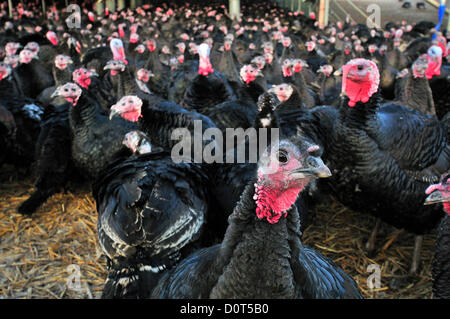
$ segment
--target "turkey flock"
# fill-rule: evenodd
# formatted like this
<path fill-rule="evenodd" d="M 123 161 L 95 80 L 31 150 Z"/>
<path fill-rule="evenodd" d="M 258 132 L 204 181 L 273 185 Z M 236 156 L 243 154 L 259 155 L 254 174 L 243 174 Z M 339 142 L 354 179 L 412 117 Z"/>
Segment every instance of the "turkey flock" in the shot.
<path fill-rule="evenodd" d="M 374 250 L 377 230 L 383 222 L 416 234 L 410 273 L 415 273 L 419 267 L 422 236 L 437 228 L 433 275 L 433 298 L 450 298 L 450 130 L 450 73 L 448 36 L 435 30 L 433 22 L 389 22 L 382 31 L 346 20 L 320 28 L 314 14 L 290 11 L 270 2 L 241 1 L 241 19 L 231 20 L 222 1 L 155 1 L 132 10 L 95 14 L 89 1 L 82 4 L 80 28 L 69 27 L 72 16 L 63 8 L 50 7 L 45 18 L 35 3 L 20 4 L 14 10 L 14 18 L 9 18 L 4 6 L 0 14 L 0 165 L 7 164 L 35 177 L 35 191 L 17 208 L 19 213 L 32 216 L 52 196 L 74 182 L 91 185 L 98 213 L 97 236 L 109 266 L 102 298 L 363 298 L 355 281 L 328 258 L 301 242 L 309 215 L 325 195 L 331 195 L 351 210 L 379 218 L 365 248 Z M 228 129 L 279 129 L 279 141 L 259 148 L 257 162 L 250 161 L 249 151 L 244 161 L 196 161 L 191 153 L 186 161 L 175 161 L 171 153 L 180 140 L 172 137 L 178 130 L 203 136 L 201 147 L 215 145 L 217 136 L 204 137 L 210 128 L 226 134 Z M 222 155 L 237 154 L 237 146 L 226 147 Z"/>

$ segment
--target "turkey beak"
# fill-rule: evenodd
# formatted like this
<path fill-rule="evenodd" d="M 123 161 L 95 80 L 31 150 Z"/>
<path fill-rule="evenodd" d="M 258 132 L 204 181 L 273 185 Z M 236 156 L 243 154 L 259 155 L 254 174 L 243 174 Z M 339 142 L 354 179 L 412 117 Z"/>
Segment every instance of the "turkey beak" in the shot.
<path fill-rule="evenodd" d="M 112 118 L 118 115 L 122 114 L 122 111 L 116 108 L 112 107 L 110 110 L 109 119 L 112 120 Z"/>
<path fill-rule="evenodd" d="M 305 166 L 301 168 L 293 170 L 290 174 L 293 174 L 300 179 L 302 179 L 309 175 L 316 178 L 326 178 L 332 175 L 330 170 L 324 163 L 320 157 L 308 156 L 305 161 Z"/>
<path fill-rule="evenodd" d="M 55 90 L 51 96 L 51 98 L 54 98 L 60 95 L 60 93 L 58 89 L 56 90 Z"/>
<path fill-rule="evenodd" d="M 430 205 L 438 203 L 450 201 L 450 197 L 446 196 L 439 190 L 434 190 L 425 200 L 424 205 Z"/>
<path fill-rule="evenodd" d="M 270 88 L 267 92 L 268 93 L 272 94 L 276 94 L 276 90 L 275 87 Z"/>
<path fill-rule="evenodd" d="M 342 76 L 342 68 L 340 68 L 334 72 L 333 75 L 336 76 Z"/>
<path fill-rule="evenodd" d="M 90 76 L 99 77 L 99 74 L 96 72 L 95 71 L 91 71 L 90 74 Z"/>

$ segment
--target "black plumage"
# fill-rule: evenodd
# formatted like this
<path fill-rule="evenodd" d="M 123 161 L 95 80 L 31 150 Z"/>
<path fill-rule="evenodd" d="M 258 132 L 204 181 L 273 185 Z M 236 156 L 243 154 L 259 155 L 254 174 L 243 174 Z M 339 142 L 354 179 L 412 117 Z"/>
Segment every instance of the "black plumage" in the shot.
<path fill-rule="evenodd" d="M 433 292 L 433 297 L 436 299 L 450 299 L 450 253 L 449 255 L 450 247 L 450 215 L 446 214 L 444 218 L 441 221 L 437 229 L 435 248 L 435 253 L 432 264 Z"/>
<path fill-rule="evenodd" d="M 377 98 L 373 97 L 365 104 L 359 102 L 353 109 L 347 106 L 345 100 L 340 108 L 339 116 L 333 126 L 326 148 L 325 160 L 333 171 L 333 175 L 328 182 L 340 201 L 357 211 L 370 213 L 395 226 L 419 234 L 427 232 L 434 228 L 442 216 L 440 210 L 430 207 L 423 207 L 424 193 L 427 184 L 436 178 L 437 172 L 448 166 L 448 147 L 445 128 L 435 118 L 405 107 L 392 104 L 382 106 L 377 109 Z"/>
<path fill-rule="evenodd" d="M 295 205 L 288 209 L 286 217 L 272 224 L 265 220 L 256 218 L 257 205 L 255 198 L 255 177 L 246 187 L 229 220 L 229 225 L 222 244 L 199 250 L 186 258 L 175 267 L 164 274 L 152 294 L 152 298 L 362 298 L 354 281 L 334 265 L 333 262 L 301 244 L 299 215 Z"/>
<path fill-rule="evenodd" d="M 157 152 L 133 157 L 108 168 L 94 186 L 93 194 L 96 200 L 98 213 L 98 233 L 100 244 L 110 263 L 108 278 L 103 293 L 102 298 L 146 298 L 163 270 L 171 267 L 183 256 L 193 251 L 194 243 L 198 241 L 205 225 L 208 206 L 207 187 L 207 177 L 197 164 L 181 163 L 177 164 L 172 161 L 169 153 Z"/>
<path fill-rule="evenodd" d="M 96 100 L 91 98 L 86 90 L 83 91 L 76 106 L 72 106 L 69 113 L 69 119 L 72 135 L 72 157 L 78 169 L 85 173 L 89 179 L 95 179 L 103 169 L 117 158 L 127 157 L 131 155 L 130 150 L 123 145 L 123 140 L 126 133 L 137 129 L 136 125 L 119 117 L 115 117 L 111 120 L 102 111 Z"/>
<path fill-rule="evenodd" d="M 61 190 L 66 184 L 70 180 L 77 174 L 72 161 L 71 146 L 71 132 L 69 122 L 69 108 L 72 106 L 68 102 L 54 109 L 49 107 L 45 112 L 42 119 L 40 132 L 36 147 L 36 158 L 37 162 L 36 169 L 36 173 L 35 190 L 28 199 L 19 206 L 18 212 L 24 214 L 32 214 L 51 196 Z"/>

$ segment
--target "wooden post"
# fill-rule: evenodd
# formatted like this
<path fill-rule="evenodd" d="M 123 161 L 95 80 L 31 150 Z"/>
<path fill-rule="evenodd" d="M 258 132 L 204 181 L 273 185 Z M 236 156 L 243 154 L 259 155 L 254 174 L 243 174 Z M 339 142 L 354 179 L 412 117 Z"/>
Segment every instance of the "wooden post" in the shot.
<path fill-rule="evenodd" d="M 229 0 L 229 10 L 231 19 L 236 20 L 238 20 L 240 17 L 240 0 Z"/>
<path fill-rule="evenodd" d="M 119 11 L 124 9 L 125 7 L 125 0 L 118 0 L 117 6 L 117 10 Z"/>
<path fill-rule="evenodd" d="M 12 0 L 8 0 L 8 6 L 9 16 L 11 19 L 13 15 L 12 12 L 13 7 L 12 6 Z"/>
<path fill-rule="evenodd" d="M 99 16 L 103 14 L 104 9 L 104 5 L 103 0 L 98 0 L 96 3 L 95 7 L 97 15 Z"/>
<path fill-rule="evenodd" d="M 330 4 L 330 0 L 325 0 L 325 4 L 324 21 L 324 25 L 327 26 L 329 22 L 329 14 Z"/>
<path fill-rule="evenodd" d="M 115 0 L 107 0 L 106 3 L 106 8 L 108 8 L 109 12 L 114 12 L 115 10 Z"/>
<path fill-rule="evenodd" d="M 319 11 L 319 28 L 323 28 L 324 24 L 324 23 L 325 17 L 324 19 L 325 13 L 325 0 L 320 0 Z"/>
<path fill-rule="evenodd" d="M 448 14 L 447 17 L 447 25 L 446 29 L 447 33 L 450 32 L 450 14 Z M 450 5 L 450 1 L 447 1 L 447 9 Z"/>
<path fill-rule="evenodd" d="M 42 0 L 42 8 L 44 20 L 46 17 L 46 4 L 45 0 Z"/>

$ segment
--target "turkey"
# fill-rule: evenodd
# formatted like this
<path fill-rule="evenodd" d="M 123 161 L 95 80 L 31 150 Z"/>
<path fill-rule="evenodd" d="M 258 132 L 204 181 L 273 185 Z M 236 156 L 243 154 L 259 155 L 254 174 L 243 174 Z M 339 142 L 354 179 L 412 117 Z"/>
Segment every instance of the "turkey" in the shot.
<path fill-rule="evenodd" d="M 136 125 L 121 118 L 116 118 L 109 120 L 107 115 L 103 114 L 97 102 L 89 96 L 89 92 L 81 88 L 74 83 L 69 82 L 62 86 L 58 87 L 53 95 L 56 96 L 62 96 L 72 104 L 69 113 L 69 121 L 72 134 L 72 157 L 76 166 L 89 179 L 93 180 L 98 177 L 101 171 L 113 161 L 118 158 L 125 158 L 131 155 L 130 150 L 123 145 L 123 141 L 126 133 L 138 129 Z M 143 102 L 135 98 L 130 96 L 130 103 L 136 102 L 133 106 L 136 111 L 140 111 Z"/>
<path fill-rule="evenodd" d="M 108 260 L 108 276 L 101 298 L 149 298 L 152 287 L 156 285 L 160 276 L 193 250 L 201 239 L 201 235 L 205 227 L 208 207 L 207 188 L 208 179 L 197 164 L 181 163 L 177 164 L 172 161 L 168 152 L 152 152 L 132 157 L 122 162 L 114 163 L 107 168 L 94 186 L 93 194 L 97 204 L 98 218 L 98 236 L 101 247 Z"/>
<path fill-rule="evenodd" d="M 46 109 L 42 117 L 41 128 L 35 149 L 37 163 L 35 189 L 31 196 L 19 206 L 18 212 L 22 214 L 29 215 L 33 214 L 50 196 L 60 191 L 61 188 L 65 187 L 68 181 L 73 179 L 77 172 L 71 160 L 71 134 L 69 122 L 69 110 L 70 106 L 68 102 L 57 107 Z"/>
<path fill-rule="evenodd" d="M 450 68 L 448 64 L 442 64 L 447 48 L 444 51 L 441 45 L 434 44 L 427 51 L 429 67 L 427 70 L 426 75 L 427 79 L 429 79 L 435 105 L 437 117 L 441 119 L 450 111 L 449 93 L 450 83 Z"/>
<path fill-rule="evenodd" d="M 8 64 L 0 61 L 0 105 L 6 110 L 2 113 L 5 117 L 2 121 L 7 128 L 9 137 L 3 146 L 6 150 L 2 155 L 2 162 L 12 164 L 17 168 L 23 168 L 28 174 L 35 159 L 33 151 L 39 134 L 40 128 L 41 117 L 44 111 L 43 107 L 33 100 L 22 95 L 16 81 L 13 76 L 11 68 Z M 9 118 L 11 114 L 14 118 Z"/>
<path fill-rule="evenodd" d="M 431 90 L 426 74 L 428 67 L 427 55 L 425 53 L 415 61 L 411 67 L 411 73 L 406 68 L 397 74 L 396 89 L 396 97 L 395 101 L 402 105 L 407 106 L 420 111 L 425 114 L 436 115 L 436 111 Z"/>
<path fill-rule="evenodd" d="M 450 299 L 450 258 L 449 254 L 450 248 L 450 209 L 449 205 L 450 199 L 450 182 L 448 174 L 444 174 L 439 184 L 430 185 L 426 190 L 426 194 L 429 195 L 425 200 L 425 204 L 428 205 L 442 202 L 444 210 L 446 214 L 442 219 L 438 227 L 435 244 L 435 253 L 432 264 L 433 296 L 436 299 Z"/>
<path fill-rule="evenodd" d="M 1 147 L 0 166 L 4 163 L 8 152 L 14 142 L 16 130 L 17 129 L 14 117 L 12 113 L 6 108 L 0 105 L 0 143 Z"/>
<path fill-rule="evenodd" d="M 378 93 L 379 73 L 375 62 L 363 59 L 353 59 L 343 67 L 343 91 L 346 95 L 339 109 L 339 113 L 328 133 L 330 137 L 325 140 L 325 150 L 324 159 L 334 174 L 327 182 L 340 201 L 355 211 L 369 213 L 394 226 L 421 235 L 433 229 L 442 216 L 442 212 L 434 207 L 424 207 L 423 202 L 425 198 L 424 191 L 428 184 L 449 169 L 449 146 L 447 140 L 447 127 L 434 117 L 400 105 L 388 104 L 380 106 Z M 416 240 L 416 246 L 410 271 L 417 272 L 421 239 L 420 235 Z"/>
<path fill-rule="evenodd" d="M 318 96 L 320 105 L 327 105 L 338 106 L 339 96 L 341 92 L 341 87 L 342 85 L 340 77 L 336 76 L 331 76 L 335 74 L 333 74 L 333 68 L 330 64 L 326 64 L 321 66 L 317 72 L 319 74 L 315 83 L 319 90 Z"/>
<path fill-rule="evenodd" d="M 150 52 L 148 59 L 143 67 L 143 68 L 152 72 L 154 76 L 150 78 L 148 84 L 152 91 L 162 98 L 168 98 L 168 85 L 170 73 L 170 68 L 162 63 L 161 63 L 159 50 L 158 50 L 156 42 L 154 39 L 147 40 L 145 43 Z"/>
<path fill-rule="evenodd" d="M 302 189 L 313 179 L 319 177 L 327 177 L 331 174 L 320 158 L 309 156 L 308 151 L 316 147 L 305 140 L 281 139 L 278 145 L 270 145 L 259 161 L 257 172 L 251 182 L 247 184 L 238 203 L 229 219 L 229 225 L 222 243 L 211 247 L 199 250 L 185 258 L 172 269 L 164 273 L 151 294 L 152 298 L 362 298 L 356 283 L 330 260 L 300 242 L 300 223 L 297 208 L 293 205 Z"/>
<path fill-rule="evenodd" d="M 301 101 L 304 103 L 307 108 L 313 108 L 316 104 L 316 98 L 315 94 L 312 89 L 308 87 L 303 76 L 302 72 L 301 72 L 303 68 L 308 67 L 308 64 L 304 61 L 300 59 L 285 59 L 282 68 L 285 82 L 292 83 L 295 85 L 301 97 Z"/>
<path fill-rule="evenodd" d="M 181 106 L 189 110 L 194 110 L 200 113 L 207 115 L 209 108 L 213 107 L 218 104 L 226 101 L 232 98 L 233 92 L 225 77 L 213 69 L 210 60 L 210 49 L 207 43 L 203 43 L 198 47 L 199 60 L 198 75 L 193 80 L 191 84 L 186 91 Z"/>
<path fill-rule="evenodd" d="M 237 98 L 235 99 L 218 104 L 210 108 L 206 111 L 206 115 L 221 129 L 225 137 L 226 128 L 241 128 L 245 130 L 253 125 L 257 111 L 256 103 L 259 96 L 266 90 L 266 84 L 261 72 L 258 68 L 250 64 L 251 65 L 244 65 L 240 71 L 239 82 L 232 82 L 230 83 L 233 88 Z"/>
<path fill-rule="evenodd" d="M 54 60 L 53 71 L 53 76 L 55 83 L 55 85 L 45 89 L 37 96 L 36 100 L 40 102 L 41 104 L 45 105 L 49 105 L 52 101 L 51 96 L 54 92 L 57 87 L 66 83 L 72 81 L 72 70 L 71 65 L 73 64 L 73 60 L 69 56 L 61 55 L 57 55 Z M 56 101 L 53 103 L 62 104 L 65 102 L 62 98 L 61 101 Z"/>
<path fill-rule="evenodd" d="M 34 99 L 45 89 L 54 85 L 54 80 L 51 74 L 45 70 L 36 53 L 33 52 L 27 49 L 23 49 L 19 55 L 19 64 L 13 71 L 13 75 L 18 84 L 21 94 L 26 97 Z"/>

